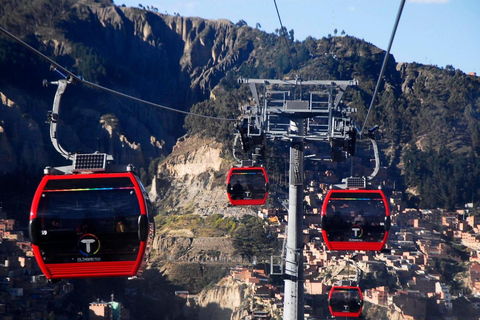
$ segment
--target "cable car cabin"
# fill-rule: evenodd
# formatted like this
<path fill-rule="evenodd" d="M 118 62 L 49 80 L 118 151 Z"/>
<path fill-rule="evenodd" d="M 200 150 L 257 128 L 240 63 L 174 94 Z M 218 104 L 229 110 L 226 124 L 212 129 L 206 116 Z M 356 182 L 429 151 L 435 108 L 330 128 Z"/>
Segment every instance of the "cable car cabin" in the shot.
<path fill-rule="evenodd" d="M 154 224 L 150 223 L 147 211 L 147 201 L 145 189 L 132 172 L 118 173 L 75 174 L 71 175 L 45 175 L 35 193 L 31 209 L 29 231 L 35 258 L 46 277 L 51 279 L 93 277 L 134 276 L 142 270 L 154 233 Z"/>
<path fill-rule="evenodd" d="M 263 205 L 266 201 L 268 194 L 268 178 L 265 169 L 262 167 L 232 167 L 229 172 L 227 178 L 227 192 L 231 205 Z"/>
<path fill-rule="evenodd" d="M 325 198 L 322 208 L 322 216 L 321 218 L 323 238 L 329 250 L 367 250 L 380 251 L 385 245 L 390 227 L 390 214 L 388 204 L 383 191 L 379 190 L 345 190 L 329 190 Z"/>
<path fill-rule="evenodd" d="M 363 305 L 363 296 L 361 291 L 359 287 L 351 286 L 333 286 L 329 294 L 328 303 L 329 301 L 329 309 L 332 316 L 337 317 L 359 317 L 362 311 Z"/>

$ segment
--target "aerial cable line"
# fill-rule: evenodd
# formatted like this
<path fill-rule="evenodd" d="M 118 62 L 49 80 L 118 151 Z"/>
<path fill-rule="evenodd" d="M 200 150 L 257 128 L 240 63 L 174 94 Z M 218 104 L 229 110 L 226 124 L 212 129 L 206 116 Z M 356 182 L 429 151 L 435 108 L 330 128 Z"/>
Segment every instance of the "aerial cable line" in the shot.
<path fill-rule="evenodd" d="M 46 60 L 54 66 L 54 71 L 58 72 L 62 77 L 67 78 L 67 74 L 70 81 L 76 82 L 80 82 L 88 86 L 95 88 L 141 103 L 171 111 L 188 115 L 210 119 L 226 121 L 237 121 L 237 119 L 230 118 L 226 118 L 211 116 L 203 115 L 186 111 L 176 109 L 161 105 L 128 95 L 99 85 L 86 80 L 84 78 L 73 73 L 39 51 L 29 45 L 5 29 L 0 25 L 0 31 L 5 35 L 16 42 L 20 44 L 24 47 Z"/>
<path fill-rule="evenodd" d="M 380 86 L 386 67 L 389 56 L 389 54 L 395 35 L 399 22 L 403 9 L 405 2 L 405 0 L 401 0 L 401 2 L 397 15 L 394 27 L 392 31 L 392 32 L 387 50 L 385 54 L 384 60 L 382 65 L 380 74 L 378 79 L 376 85 L 372 99 L 369 107 L 367 113 L 366 117 L 361 130 L 361 131 L 358 133 L 363 134 L 368 118 L 374 102 L 376 96 Z"/>
<path fill-rule="evenodd" d="M 274 3 L 279 21 L 281 27 L 281 31 L 279 32 L 283 33 L 283 37 L 286 43 L 287 48 L 291 64 L 292 64 L 292 70 L 294 67 L 294 63 L 292 55 L 290 48 L 289 41 L 288 43 L 286 28 L 284 28 L 280 15 L 276 1 L 277 0 L 274 0 Z"/>

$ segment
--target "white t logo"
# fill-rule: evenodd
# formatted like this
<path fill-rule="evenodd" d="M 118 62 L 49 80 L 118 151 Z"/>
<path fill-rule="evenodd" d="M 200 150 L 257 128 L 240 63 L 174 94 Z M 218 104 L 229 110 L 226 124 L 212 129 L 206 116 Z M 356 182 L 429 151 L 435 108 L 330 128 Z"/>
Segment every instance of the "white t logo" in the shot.
<path fill-rule="evenodd" d="M 81 242 L 85 244 L 86 244 L 86 252 L 89 253 L 90 253 L 91 249 L 91 246 L 89 246 L 97 240 L 91 239 L 82 239 Z"/>
<path fill-rule="evenodd" d="M 361 229 L 357 227 L 353 227 L 355 228 L 352 228 L 353 233 L 354 231 L 354 236 L 356 237 L 360 236 L 358 234 L 361 230 Z"/>

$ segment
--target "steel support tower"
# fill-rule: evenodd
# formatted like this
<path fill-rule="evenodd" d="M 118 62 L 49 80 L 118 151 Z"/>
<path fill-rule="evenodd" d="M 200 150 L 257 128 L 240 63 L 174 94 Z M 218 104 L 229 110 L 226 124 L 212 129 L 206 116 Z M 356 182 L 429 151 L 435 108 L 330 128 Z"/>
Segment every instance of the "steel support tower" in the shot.
<path fill-rule="evenodd" d="M 290 160 L 289 183 L 289 195 L 288 224 L 285 263 L 284 296 L 284 319 L 304 319 L 304 314 L 303 302 L 304 298 L 303 256 L 303 212 L 304 184 L 304 143 L 303 138 L 293 138 L 290 142 Z M 291 131 L 298 130 L 298 135 L 303 136 L 304 119 L 296 119 L 291 122 Z"/>
<path fill-rule="evenodd" d="M 356 132 L 354 125 L 350 118 L 350 113 L 357 111 L 340 105 L 341 99 L 348 85 L 358 85 L 356 80 L 339 81 L 331 80 L 323 80 L 303 81 L 299 79 L 291 80 L 259 79 L 248 79 L 240 78 L 239 83 L 248 84 L 251 90 L 255 105 L 243 107 L 243 121 L 248 123 L 248 135 L 252 137 L 262 135 L 273 140 L 277 139 L 290 143 L 289 182 L 288 225 L 284 265 L 284 320 L 304 320 L 303 237 L 304 165 L 305 142 L 329 142 L 332 148 L 332 160 L 334 149 L 340 147 L 340 152 L 348 153 L 348 144 Z M 256 85 L 262 86 L 260 96 Z"/>

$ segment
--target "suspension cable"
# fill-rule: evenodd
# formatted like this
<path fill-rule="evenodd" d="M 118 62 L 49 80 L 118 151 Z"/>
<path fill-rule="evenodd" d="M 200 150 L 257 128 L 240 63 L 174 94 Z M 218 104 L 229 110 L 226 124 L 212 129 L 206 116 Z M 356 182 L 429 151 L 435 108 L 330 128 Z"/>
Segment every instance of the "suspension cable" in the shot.
<path fill-rule="evenodd" d="M 386 67 L 389 56 L 390 51 L 395 35 L 399 22 L 403 9 L 405 2 L 405 0 L 401 0 L 401 3 L 399 8 L 394 26 L 392 32 L 387 50 L 384 58 L 379 77 L 377 81 L 373 96 L 369 107 L 367 113 L 366 117 L 361 130 L 359 133 L 362 135 L 368 119 L 371 110 L 382 80 Z"/>
<path fill-rule="evenodd" d="M 46 60 L 54 66 L 54 70 L 64 77 L 68 76 L 70 81 L 75 82 L 79 82 L 91 87 L 98 89 L 141 103 L 171 111 L 188 115 L 210 119 L 216 120 L 227 121 L 237 121 L 237 119 L 231 118 L 227 118 L 203 115 L 186 111 L 180 110 L 144 100 L 139 98 L 116 91 L 91 82 L 86 80 L 82 77 L 77 75 L 60 65 L 52 59 L 42 53 L 26 43 L 5 29 L 0 25 L 0 32 L 21 45 L 35 54 L 41 57 Z M 59 69 L 67 74 L 65 75 L 57 69 Z"/>
<path fill-rule="evenodd" d="M 292 54 L 290 48 L 289 42 L 287 38 L 287 35 L 286 28 L 284 28 L 280 15 L 276 1 L 277 0 L 274 0 L 274 3 L 279 21 L 281 27 L 281 31 L 279 32 L 283 33 L 283 37 L 285 41 L 289 56 L 291 64 L 292 64 L 292 70 L 294 67 L 294 63 Z"/>

